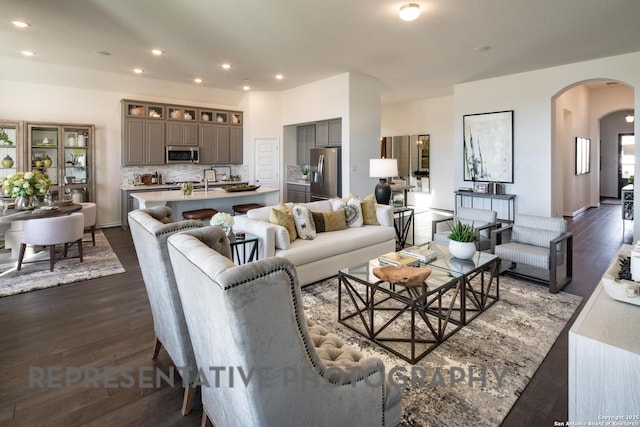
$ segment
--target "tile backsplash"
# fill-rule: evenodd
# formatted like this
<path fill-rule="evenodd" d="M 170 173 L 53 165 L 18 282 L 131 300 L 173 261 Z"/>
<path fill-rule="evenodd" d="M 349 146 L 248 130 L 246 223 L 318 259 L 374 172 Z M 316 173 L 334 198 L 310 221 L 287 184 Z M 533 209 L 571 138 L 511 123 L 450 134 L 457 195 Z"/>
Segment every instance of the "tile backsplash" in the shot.
<path fill-rule="evenodd" d="M 215 166 L 187 164 L 172 164 L 170 165 L 130 167 L 122 167 L 120 170 L 120 181 L 122 185 L 133 183 L 135 174 L 144 174 L 158 172 L 162 177 L 163 182 L 198 181 L 202 181 L 204 176 L 204 170 L 212 168 L 216 170 Z M 249 165 L 224 165 L 223 168 L 231 170 L 231 174 L 240 175 L 240 180 L 245 181 L 249 180 Z"/>

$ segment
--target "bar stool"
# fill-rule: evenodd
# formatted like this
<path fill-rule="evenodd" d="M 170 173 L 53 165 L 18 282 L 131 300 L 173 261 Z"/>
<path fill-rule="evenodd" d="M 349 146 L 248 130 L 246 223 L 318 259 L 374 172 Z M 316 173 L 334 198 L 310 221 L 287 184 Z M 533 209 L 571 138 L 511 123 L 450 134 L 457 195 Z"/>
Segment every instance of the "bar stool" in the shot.
<path fill-rule="evenodd" d="M 232 206 L 234 213 L 234 215 L 239 214 L 239 215 L 244 214 L 246 214 L 249 210 L 264 207 L 264 205 L 257 203 L 249 203 L 247 204 L 241 204 Z"/>
<path fill-rule="evenodd" d="M 218 211 L 214 209 L 208 208 L 203 209 L 187 211 L 182 212 L 183 219 L 188 220 L 194 220 L 207 221 L 211 219 Z"/>

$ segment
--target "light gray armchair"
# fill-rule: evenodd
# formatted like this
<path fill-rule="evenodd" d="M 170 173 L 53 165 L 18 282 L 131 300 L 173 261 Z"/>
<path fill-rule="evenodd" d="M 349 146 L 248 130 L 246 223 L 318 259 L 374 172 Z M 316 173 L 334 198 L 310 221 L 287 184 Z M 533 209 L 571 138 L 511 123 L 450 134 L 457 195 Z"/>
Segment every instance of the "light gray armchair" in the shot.
<path fill-rule="evenodd" d="M 506 272 L 544 282 L 549 284 L 549 292 L 556 293 L 572 281 L 573 235 L 567 231 L 567 221 L 562 218 L 557 218 L 528 215 L 516 215 L 513 224 L 493 231 L 491 237 L 491 252 L 499 256 L 502 260 L 511 261 L 512 265 Z M 558 283 L 558 270 L 561 265 L 565 265 L 565 277 Z"/>
<path fill-rule="evenodd" d="M 284 257 L 272 257 L 239 266 L 210 248 L 207 242 L 214 240 L 206 236 L 217 231 L 206 228 L 172 235 L 167 241 L 175 275 L 198 365 L 208 368 L 201 371 L 202 378 L 203 426 L 208 418 L 217 426 L 389 426 L 399 424 L 401 412 L 401 392 L 397 387 L 386 384 L 384 365 L 378 358 L 365 358 L 344 344 L 339 338 L 305 319 L 295 267 Z"/>
<path fill-rule="evenodd" d="M 149 299 L 156 337 L 153 357 L 154 361 L 163 345 L 176 367 L 182 368 L 187 367 L 194 370 L 182 370 L 184 384 L 193 384 L 196 377 L 196 363 L 184 315 L 167 249 L 167 238 L 171 235 L 184 230 L 199 228 L 203 226 L 200 221 L 192 220 L 176 222 L 170 207 L 161 207 L 136 210 L 128 213 L 128 218 L 130 229 L 137 254 L 141 271 Z M 190 412 L 196 389 L 194 385 L 185 388 L 182 410 L 183 416 Z"/>
<path fill-rule="evenodd" d="M 457 208 L 456 216 L 449 218 L 444 218 L 432 221 L 432 241 L 437 243 L 448 244 L 449 240 L 448 236 L 456 222 L 459 221 L 464 224 L 472 224 L 478 231 L 478 238 L 476 242 L 477 250 L 484 251 L 491 249 L 490 233 L 501 225 L 497 220 L 497 212 L 491 210 L 479 209 L 461 206 Z"/>

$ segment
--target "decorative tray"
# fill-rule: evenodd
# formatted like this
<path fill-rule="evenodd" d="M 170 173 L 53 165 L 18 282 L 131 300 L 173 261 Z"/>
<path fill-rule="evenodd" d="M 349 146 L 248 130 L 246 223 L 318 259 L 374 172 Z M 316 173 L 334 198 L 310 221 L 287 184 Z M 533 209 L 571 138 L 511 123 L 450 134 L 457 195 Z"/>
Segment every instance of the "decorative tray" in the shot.
<path fill-rule="evenodd" d="M 46 214 L 46 213 L 59 210 L 60 208 L 56 206 L 44 206 L 33 210 L 32 213 L 36 215 Z"/>
<path fill-rule="evenodd" d="M 225 186 L 221 187 L 226 191 L 231 192 L 254 191 L 261 187 L 258 185 L 250 185 L 243 184 L 239 185 Z"/>
<path fill-rule="evenodd" d="M 61 200 L 53 202 L 53 205 L 56 206 L 66 206 L 72 204 L 73 204 L 73 200 L 67 199 L 63 200 Z"/>
<path fill-rule="evenodd" d="M 636 305 L 640 305 L 640 282 L 618 278 L 624 260 L 630 255 L 630 245 L 624 245 L 614 259 L 610 266 L 601 279 L 605 292 L 612 298 L 616 300 Z"/>

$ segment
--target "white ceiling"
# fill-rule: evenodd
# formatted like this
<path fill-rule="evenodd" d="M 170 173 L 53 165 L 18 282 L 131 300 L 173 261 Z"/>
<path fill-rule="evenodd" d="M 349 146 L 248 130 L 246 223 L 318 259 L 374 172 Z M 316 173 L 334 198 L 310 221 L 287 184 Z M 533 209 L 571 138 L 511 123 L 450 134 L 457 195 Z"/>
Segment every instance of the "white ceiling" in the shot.
<path fill-rule="evenodd" d="M 346 72 L 360 73 L 372 76 L 381 82 L 383 104 L 452 94 L 453 84 L 631 52 L 640 51 L 640 0 L 418 0 L 423 13 L 416 21 L 407 23 L 398 18 L 397 11 L 404 2 L 385 0 L 2 0 L 0 31 L 0 58 L 61 64 L 130 75 L 135 66 L 146 70 L 142 77 L 191 84 L 195 77 L 203 77 L 205 86 L 238 91 L 247 79 L 253 90 L 270 91 L 287 89 Z M 17 30 L 11 23 L 16 18 L 31 23 L 29 29 Z M 162 57 L 153 57 L 149 51 L 156 46 L 166 51 Z M 20 52 L 25 49 L 37 52 L 33 58 L 23 58 Z M 230 71 L 221 70 L 220 64 L 227 61 L 234 65 Z M 275 81 L 275 73 L 284 73 L 285 80 Z M 483 52 L 473 51 L 478 46 L 491 46 Z M 109 51 L 111 56 L 99 56 L 95 51 Z"/>

